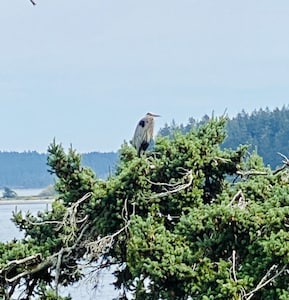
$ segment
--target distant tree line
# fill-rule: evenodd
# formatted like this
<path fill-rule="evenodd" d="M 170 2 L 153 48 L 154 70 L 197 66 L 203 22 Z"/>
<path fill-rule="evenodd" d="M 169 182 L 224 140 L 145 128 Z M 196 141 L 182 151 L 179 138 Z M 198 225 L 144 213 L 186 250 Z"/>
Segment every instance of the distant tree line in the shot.
<path fill-rule="evenodd" d="M 236 149 L 241 144 L 249 146 L 248 151 L 251 152 L 255 151 L 262 157 L 265 164 L 274 168 L 282 164 L 282 159 L 278 152 L 289 157 L 289 108 L 285 106 L 282 108 L 277 108 L 272 111 L 267 108 L 265 109 L 255 110 L 254 112 L 250 113 L 245 112 L 244 110 L 236 116 L 230 119 L 228 119 L 226 128 L 227 130 L 227 137 L 221 146 L 224 148 Z M 207 122 L 210 118 L 207 114 L 199 121 L 191 117 L 186 125 L 182 124 L 178 125 L 173 121 L 170 125 L 166 124 L 159 132 L 159 135 L 166 136 L 173 136 L 176 131 L 180 131 L 182 133 L 187 133 L 194 127 L 198 127 Z"/>
<path fill-rule="evenodd" d="M 42 188 L 54 183 L 54 177 L 48 172 L 47 159 L 47 154 L 41 153 L 34 151 L 30 151 L 26 152 L 0 152 L 0 187 L 19 188 Z M 117 153 L 104 153 L 93 152 L 82 154 L 82 165 L 92 168 L 99 178 L 106 178 L 113 171 L 118 157 Z"/>
<path fill-rule="evenodd" d="M 19 188 L 23 187 L 24 188 L 45 187 L 53 182 L 53 178 L 47 171 L 46 160 L 47 162 L 47 155 L 38 153 L 36 151 L 20 152 L 0 152 L 0 187 Z"/>
<path fill-rule="evenodd" d="M 270 165 L 272 169 L 279 165 L 282 165 L 282 159 L 278 153 L 282 153 L 284 155 L 289 156 L 289 108 L 284 106 L 282 109 L 277 108 L 270 112 L 269 108 L 257 110 L 250 114 L 243 111 L 227 123 L 227 139 L 223 142 L 223 147 L 228 148 L 233 148 L 240 144 L 246 144 L 250 145 L 249 151 L 255 150 L 263 159 L 265 164 Z"/>
<path fill-rule="evenodd" d="M 226 125 L 227 133 L 227 137 L 221 146 L 224 148 L 236 149 L 240 144 L 245 144 L 249 145 L 248 152 L 256 151 L 263 159 L 265 164 L 269 165 L 273 168 L 282 164 L 282 159 L 278 154 L 278 152 L 289 157 L 289 108 L 284 106 L 282 109 L 277 108 L 270 112 L 269 108 L 257 110 L 251 113 L 243 111 L 236 116 L 228 120 Z M 54 183 L 54 177 L 48 172 L 47 161 L 47 154 L 39 153 L 35 151 L 30 151 L 26 152 L 0 152 L 0 187 L 19 188 L 42 188 Z M 96 173 L 99 178 L 104 179 L 113 173 L 118 160 L 118 153 L 114 152 L 106 153 L 92 152 L 81 154 L 82 165 L 89 167 Z M 210 116 L 206 115 L 200 121 L 190 117 L 187 124 L 176 124 L 173 120 L 170 124 L 166 124 L 158 133 L 158 135 L 172 137 L 177 130 L 183 133 L 189 132 L 192 128 L 200 126 L 208 122 Z"/>

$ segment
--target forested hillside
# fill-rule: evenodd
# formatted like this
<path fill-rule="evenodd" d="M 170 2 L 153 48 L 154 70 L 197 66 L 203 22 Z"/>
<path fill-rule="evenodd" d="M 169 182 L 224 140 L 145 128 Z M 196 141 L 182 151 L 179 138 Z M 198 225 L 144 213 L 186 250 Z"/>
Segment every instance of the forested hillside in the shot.
<path fill-rule="evenodd" d="M 0 152 L 0 187 L 11 187 L 15 188 L 19 187 L 32 188 L 44 187 L 52 183 L 53 179 L 51 175 L 47 171 L 47 155 L 38 153 L 34 151 L 30 152 L 25 152 L 21 153 L 15 152 Z"/>
<path fill-rule="evenodd" d="M 26 152 L 0 152 L 0 187 L 25 188 L 41 188 L 53 183 L 53 176 L 48 172 L 47 159 L 47 154 L 43 154 L 33 151 Z M 101 153 L 94 152 L 82 154 L 82 164 L 93 169 L 99 178 L 106 178 L 115 166 L 117 158 L 117 153 Z"/>
<path fill-rule="evenodd" d="M 249 145 L 249 152 L 256 150 L 259 155 L 263 158 L 265 164 L 269 164 L 273 168 L 282 164 L 282 159 L 278 152 L 289 157 L 289 108 L 284 106 L 282 109 L 277 108 L 270 112 L 269 108 L 257 110 L 251 113 L 243 111 L 235 117 L 228 120 L 226 128 L 227 130 L 227 137 L 222 145 L 223 148 L 229 148 L 236 149 L 238 145 L 243 144 Z M 200 121 L 190 118 L 188 124 L 182 124 L 178 125 L 173 122 L 169 125 L 166 125 L 160 130 L 159 135 L 172 136 L 175 131 L 180 131 L 184 133 L 188 132 L 192 127 L 198 127 L 208 121 L 209 116 L 205 115 Z"/>
<path fill-rule="evenodd" d="M 263 158 L 265 164 L 269 164 L 273 168 L 283 163 L 282 159 L 277 153 L 279 152 L 289 157 L 289 107 L 284 107 L 281 109 L 276 108 L 273 112 L 268 109 L 261 109 L 250 114 L 244 111 L 240 113 L 235 117 L 227 121 L 227 137 L 222 145 L 223 148 L 230 148 L 235 149 L 241 144 L 246 144 L 250 145 L 249 152 L 256 150 L 259 155 Z M 47 154 L 41 154 L 34 151 L 29 152 L 0 152 L 0 187 L 10 187 L 41 188 L 53 183 L 53 177 L 49 174 L 47 164 Z M 99 178 L 105 178 L 114 171 L 118 158 L 118 153 L 104 153 L 93 152 L 82 154 L 82 165 L 90 167 L 95 172 Z M 173 121 L 170 125 L 166 124 L 159 132 L 158 135 L 171 136 L 178 130 L 184 133 L 188 132 L 191 128 L 200 126 L 208 121 L 210 117 L 206 115 L 202 119 L 198 121 L 191 117 L 186 125 L 182 124 L 178 125 Z"/>
<path fill-rule="evenodd" d="M 228 136 L 222 146 L 228 148 L 233 148 L 240 144 L 250 144 L 250 152 L 256 149 L 258 154 L 263 158 L 265 164 L 269 164 L 273 168 L 282 164 L 282 159 L 278 152 L 279 152 L 289 157 L 289 108 L 284 106 L 281 110 L 277 108 L 271 112 L 269 109 L 254 111 L 253 113 L 249 114 L 243 111 L 227 123 L 227 130 Z"/>

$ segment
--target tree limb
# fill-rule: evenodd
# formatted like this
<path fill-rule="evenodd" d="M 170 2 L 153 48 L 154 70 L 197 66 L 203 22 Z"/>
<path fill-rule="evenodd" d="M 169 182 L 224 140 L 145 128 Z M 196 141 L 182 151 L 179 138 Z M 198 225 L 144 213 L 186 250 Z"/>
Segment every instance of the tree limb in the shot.
<path fill-rule="evenodd" d="M 243 171 L 238 171 L 235 173 L 243 178 L 247 178 L 246 179 L 251 176 L 264 175 L 268 175 L 268 173 L 264 171 L 259 171 L 252 169 L 253 170 Z"/>
<path fill-rule="evenodd" d="M 237 251 L 233 250 L 232 255 L 232 268 L 233 278 L 235 282 L 237 282 L 236 269 L 236 252 Z"/>
<path fill-rule="evenodd" d="M 64 251 L 63 247 L 59 252 L 57 257 L 57 261 L 55 271 L 55 287 L 56 295 L 58 298 L 58 293 L 59 279 L 61 271 L 61 265 Z"/>
<path fill-rule="evenodd" d="M 121 233 L 129 227 L 130 221 L 128 221 L 125 226 L 113 234 L 102 237 L 95 241 L 90 242 L 86 242 L 84 245 L 86 248 L 86 255 L 91 258 L 90 259 L 90 260 L 97 259 L 109 249 L 111 248 L 116 237 Z"/>
<path fill-rule="evenodd" d="M 229 206 L 233 206 L 234 203 L 237 202 L 237 206 L 242 209 L 244 209 L 246 206 L 247 205 L 245 197 L 242 191 L 243 190 L 239 190 L 234 196 L 233 198 L 228 205 Z"/>
<path fill-rule="evenodd" d="M 273 170 L 273 175 L 275 175 L 282 171 L 286 168 L 289 167 L 289 159 L 283 154 L 279 152 L 278 153 L 283 159 L 282 161 L 283 165 L 275 170 L 274 172 Z"/>
<path fill-rule="evenodd" d="M 180 183 L 173 186 L 174 188 L 165 192 L 155 194 L 149 198 L 158 198 L 165 197 L 171 194 L 175 193 L 180 192 L 180 191 L 185 189 L 192 185 L 193 179 L 192 170 L 188 170 L 184 177 L 189 179 L 188 183 L 184 184 L 182 184 Z M 168 184 L 164 184 L 156 183 L 156 185 L 166 185 Z M 150 183 L 154 184 L 153 182 Z"/>
<path fill-rule="evenodd" d="M 44 261 L 40 262 L 42 258 L 41 254 L 39 252 L 38 254 L 27 257 L 25 259 L 19 260 L 15 260 L 10 262 L 0 270 L 0 274 L 5 273 L 5 281 L 9 283 L 11 283 L 19 280 L 20 279 L 32 274 L 36 273 L 49 267 L 53 265 L 53 263 L 54 255 L 50 257 Z M 10 278 L 9 273 L 13 271 L 17 272 L 20 266 L 23 271 L 23 269 L 26 271 L 21 272 L 14 276 Z M 30 268 L 30 264 L 32 264 L 32 261 L 36 265 L 34 268 Z M 35 259 L 37 259 L 37 262 L 35 262 Z"/>
<path fill-rule="evenodd" d="M 71 241 L 76 238 L 78 226 L 77 224 L 86 222 L 88 218 L 88 216 L 87 215 L 83 217 L 80 219 L 77 218 L 78 210 L 79 206 L 85 201 L 91 197 L 91 193 L 87 193 L 81 198 L 77 201 L 70 206 L 72 207 L 67 208 L 67 210 L 64 216 L 62 221 L 57 228 L 57 230 L 59 230 L 63 229 L 66 234 L 65 233 L 64 243 L 67 245 L 69 241 Z"/>
<path fill-rule="evenodd" d="M 84 215 L 81 205 L 91 196 L 91 193 L 87 193 L 68 208 L 61 221 L 46 221 L 33 224 L 38 226 L 52 224 L 57 226 L 52 228 L 57 231 L 61 230 L 62 244 L 54 253 L 47 257 L 43 257 L 41 252 L 21 259 L 16 259 L 9 262 L 0 269 L 0 275 L 1 281 L 6 285 L 11 287 L 9 293 L 9 299 L 13 296 L 17 288 L 22 282 L 26 282 L 27 287 L 25 291 L 25 296 L 32 295 L 35 287 L 39 281 L 42 273 L 46 272 L 54 274 L 55 293 L 58 294 L 60 283 L 60 276 L 64 269 L 68 267 L 67 264 L 72 259 L 76 263 L 73 267 L 72 272 L 80 268 L 79 258 L 83 259 L 87 261 L 86 268 L 92 261 L 96 261 L 112 247 L 118 235 L 127 230 L 130 224 L 130 218 L 135 212 L 134 203 L 132 212 L 130 215 L 127 207 L 129 199 L 125 199 L 122 214 L 125 225 L 114 233 L 100 238 L 95 241 L 88 240 L 88 238 L 85 234 L 90 226 L 88 220 L 88 216 Z M 86 249 L 85 257 L 82 256 Z"/>
<path fill-rule="evenodd" d="M 268 279 L 268 276 L 269 278 L 271 272 L 279 266 L 276 265 L 272 265 L 270 269 L 269 269 L 265 275 L 260 281 L 256 287 L 251 291 L 244 295 L 244 298 L 245 296 L 246 300 L 250 300 L 254 295 L 254 294 L 262 288 L 264 287 L 271 282 L 281 274 L 284 272 L 287 266 L 288 265 L 284 265 L 281 270 L 276 273 L 275 275 Z"/>

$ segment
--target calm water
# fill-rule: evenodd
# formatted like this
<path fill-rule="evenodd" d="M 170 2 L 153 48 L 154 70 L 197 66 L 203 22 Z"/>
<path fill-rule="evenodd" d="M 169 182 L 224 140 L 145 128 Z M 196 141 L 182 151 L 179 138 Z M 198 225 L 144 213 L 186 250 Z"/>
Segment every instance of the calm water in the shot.
<path fill-rule="evenodd" d="M 109 272 L 105 272 L 100 276 L 99 281 L 99 287 L 97 290 L 93 290 L 93 284 L 86 281 L 82 281 L 78 283 L 73 287 L 65 288 L 62 292 L 63 295 L 67 295 L 69 292 L 73 300 L 77 300 L 81 299 L 84 300 L 101 299 L 103 300 L 116 298 L 118 294 L 114 289 L 111 284 L 113 281 L 113 276 Z M 33 214 L 37 214 L 38 211 L 42 211 L 48 208 L 50 204 L 43 203 L 29 204 L 18 202 L 17 205 L 13 204 L 4 204 L 0 202 L 0 241 L 5 242 L 13 239 L 14 238 L 19 238 L 24 237 L 22 233 L 18 231 L 14 224 L 11 222 L 12 212 L 16 209 L 25 212 L 29 211 Z M 32 192 L 25 191 L 26 195 L 35 195 L 33 194 L 28 194 Z M 19 196 L 24 194 L 16 191 Z"/>

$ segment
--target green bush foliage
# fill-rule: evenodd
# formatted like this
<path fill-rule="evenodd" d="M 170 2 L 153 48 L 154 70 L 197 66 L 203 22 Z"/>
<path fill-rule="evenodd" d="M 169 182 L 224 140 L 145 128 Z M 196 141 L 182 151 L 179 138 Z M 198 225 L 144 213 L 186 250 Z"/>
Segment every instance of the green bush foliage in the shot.
<path fill-rule="evenodd" d="M 16 286 L 25 283 L 27 300 L 32 295 L 45 299 L 60 299 L 57 287 L 69 285 L 83 277 L 79 263 L 85 261 L 98 271 L 115 265 L 115 287 L 122 291 L 120 299 L 127 299 L 128 292 L 134 299 L 267 299 L 289 299 L 288 263 L 289 259 L 289 175 L 286 167 L 274 171 L 264 166 L 262 159 L 255 153 L 248 157 L 245 145 L 235 149 L 224 149 L 220 147 L 226 136 L 226 118 L 212 118 L 184 135 L 177 131 L 171 138 L 161 137 L 157 138 L 153 151 L 139 158 L 131 146 L 124 144 L 119 153 L 120 161 L 115 174 L 106 180 L 99 180 L 92 170 L 81 165 L 81 156 L 71 149 L 66 154 L 63 147 L 53 142 L 49 148 L 48 164 L 52 173 L 58 177 L 55 187 L 58 196 L 49 212 L 41 212 L 38 216 L 15 214 L 14 223 L 26 233 L 23 240 L 0 244 L 0 295 L 12 297 Z"/>

